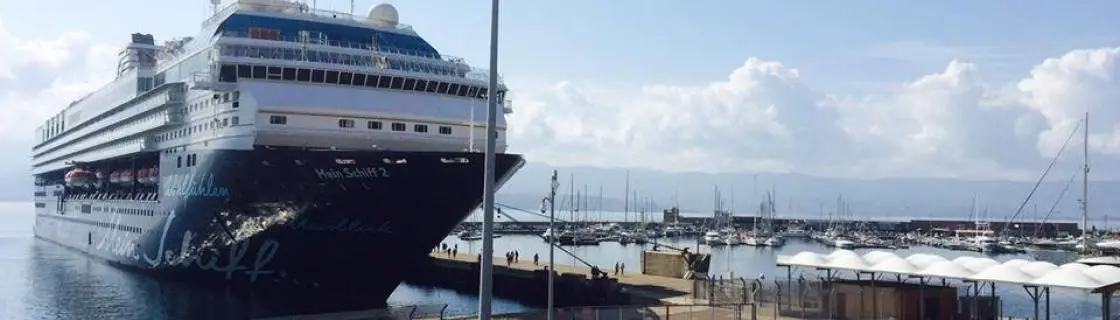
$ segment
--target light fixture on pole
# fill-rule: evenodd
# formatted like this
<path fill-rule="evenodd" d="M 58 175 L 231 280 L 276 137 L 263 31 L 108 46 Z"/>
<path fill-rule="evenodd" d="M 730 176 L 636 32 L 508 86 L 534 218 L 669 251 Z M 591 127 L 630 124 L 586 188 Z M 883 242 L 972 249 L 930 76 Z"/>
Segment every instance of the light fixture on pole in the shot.
<path fill-rule="evenodd" d="M 548 235 L 546 240 L 549 244 L 548 288 L 547 320 L 553 320 L 554 314 L 554 260 L 555 240 L 557 239 L 554 227 L 555 219 L 555 198 L 557 190 L 560 186 L 559 184 L 556 170 L 554 170 L 551 180 L 550 192 L 548 197 L 542 200 L 542 212 L 544 209 L 543 205 L 547 205 L 549 210 L 549 216 Z"/>
<path fill-rule="evenodd" d="M 480 265 L 479 312 L 478 319 L 483 320 L 491 320 L 492 304 L 493 229 L 494 219 L 494 198 L 496 178 L 495 174 L 497 123 L 498 112 L 497 108 L 499 94 L 497 68 L 499 0 L 492 0 L 491 34 L 489 70 L 489 86 L 486 94 L 488 102 L 484 168 L 482 256 Z"/>

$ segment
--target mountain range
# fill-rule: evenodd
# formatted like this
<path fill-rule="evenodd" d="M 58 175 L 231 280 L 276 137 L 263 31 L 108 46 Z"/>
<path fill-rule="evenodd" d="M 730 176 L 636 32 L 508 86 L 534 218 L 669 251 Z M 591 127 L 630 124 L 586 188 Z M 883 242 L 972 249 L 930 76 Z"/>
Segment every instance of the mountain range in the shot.
<path fill-rule="evenodd" d="M 1057 200 L 1067 184 L 1068 173 L 1054 174 L 1051 180 L 1042 182 L 1028 201 L 1024 201 L 1036 182 L 998 181 L 971 181 L 947 179 L 921 178 L 864 180 L 827 178 L 798 174 L 757 173 L 726 173 L 666 172 L 638 169 L 583 167 L 555 167 L 539 162 L 532 162 L 525 165 L 499 192 L 497 199 L 500 204 L 536 211 L 548 193 L 553 170 L 558 171 L 557 209 L 566 211 L 571 201 L 569 194 L 579 194 L 586 198 L 586 211 L 597 211 L 600 207 L 606 212 L 634 211 L 635 204 L 626 202 L 627 175 L 632 198 L 652 212 L 676 205 L 684 212 L 711 213 L 715 207 L 717 188 L 724 207 L 742 215 L 754 214 L 767 191 L 773 194 L 779 216 L 825 217 L 831 212 L 836 212 L 840 198 L 853 217 L 968 218 L 973 210 L 983 218 L 1004 220 L 1012 215 L 1025 202 L 1018 219 L 1033 219 L 1043 216 L 1056 204 L 1050 219 L 1068 220 L 1081 218 L 1077 199 L 1081 198 L 1081 182 L 1074 180 L 1061 200 Z M 1091 220 L 1101 220 L 1120 206 L 1120 181 L 1091 181 L 1089 191 Z M 0 201 L 29 201 L 31 194 L 27 174 L 17 174 L 19 170 L 6 170 L 0 182 Z"/>

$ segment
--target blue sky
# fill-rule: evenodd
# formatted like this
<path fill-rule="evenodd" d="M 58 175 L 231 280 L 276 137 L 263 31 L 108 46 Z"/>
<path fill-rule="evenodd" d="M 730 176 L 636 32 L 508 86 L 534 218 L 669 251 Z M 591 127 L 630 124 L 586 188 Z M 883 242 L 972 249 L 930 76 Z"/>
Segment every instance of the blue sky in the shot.
<path fill-rule="evenodd" d="M 1109 14 L 1120 11 L 1120 1 L 1084 1 L 1075 6 L 1059 1 L 706 1 L 615 1 L 573 0 L 558 2 L 536 1 L 502 1 L 501 70 L 508 78 L 528 78 L 546 81 L 582 79 L 647 83 L 686 84 L 720 79 L 749 57 L 778 59 L 811 75 L 815 85 L 830 86 L 886 81 L 896 82 L 935 71 L 953 58 L 991 59 L 1010 64 L 1002 77 L 1021 76 L 1026 68 L 1045 57 L 1061 54 L 1069 49 L 1113 45 L 1120 22 Z M 192 35 L 209 10 L 208 1 L 162 1 L 158 6 L 149 1 L 122 0 L 114 1 L 6 1 L 0 4 L 0 17 L 11 32 L 29 38 L 48 38 L 69 30 L 84 30 L 99 42 L 123 43 L 130 32 L 149 32 L 161 38 Z M 412 25 L 444 53 L 465 57 L 481 66 L 486 65 L 490 1 L 410 0 L 392 2 L 400 11 L 402 21 Z M 350 1 L 318 0 L 319 7 L 348 12 Z M 378 2 L 356 1 L 359 14 Z"/>
<path fill-rule="evenodd" d="M 515 112 L 509 119 L 511 150 L 550 164 L 648 168 L 671 171 L 744 171 L 793 172 L 842 177 L 937 177 L 978 179 L 1034 179 L 1086 111 L 1094 113 L 1090 143 L 1095 178 L 1120 178 L 1120 141 L 1120 109 L 1114 105 L 1120 98 L 1119 20 L 1108 14 L 1120 11 L 1120 1 L 994 1 L 505 1 L 502 5 L 500 70 L 511 88 Z M 97 87 L 112 76 L 113 52 L 134 32 L 153 33 L 158 40 L 193 35 L 210 10 L 208 1 L 114 1 L 7 1 L 0 3 L 0 106 L 19 116 L 0 116 L 0 149 L 26 150 L 33 125 L 79 95 Z M 464 57 L 477 66 L 487 67 L 489 1 L 408 0 L 394 2 L 403 22 L 411 25 L 444 54 Z M 0 156 L 0 166 L 26 168 L 26 157 Z M 350 1 L 318 0 L 318 7 L 349 11 Z M 1072 169 L 1081 159 L 1066 154 L 1061 164 Z M 356 1 L 358 14 L 380 2 Z"/>

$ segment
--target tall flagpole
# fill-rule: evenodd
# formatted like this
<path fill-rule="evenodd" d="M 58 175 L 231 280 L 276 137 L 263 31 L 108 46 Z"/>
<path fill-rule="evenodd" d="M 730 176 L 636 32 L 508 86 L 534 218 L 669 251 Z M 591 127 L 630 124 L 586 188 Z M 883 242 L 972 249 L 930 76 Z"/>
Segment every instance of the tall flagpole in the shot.
<path fill-rule="evenodd" d="M 497 73 L 498 65 L 498 22 L 499 0 L 492 0 L 491 34 L 489 72 L 489 84 L 487 92 L 488 103 L 485 152 L 483 215 L 482 256 L 480 267 L 479 310 L 478 320 L 491 320 L 492 289 L 493 240 L 495 177 L 496 145 L 498 108 L 498 77 Z"/>

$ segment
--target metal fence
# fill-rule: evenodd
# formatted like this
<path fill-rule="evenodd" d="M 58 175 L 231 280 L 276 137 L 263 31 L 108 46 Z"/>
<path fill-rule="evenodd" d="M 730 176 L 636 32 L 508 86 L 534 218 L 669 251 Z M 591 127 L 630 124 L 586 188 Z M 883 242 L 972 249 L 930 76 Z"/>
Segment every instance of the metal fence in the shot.
<path fill-rule="evenodd" d="M 802 318 L 832 318 L 830 302 L 831 287 L 828 282 L 819 279 L 811 280 L 806 278 L 765 280 L 759 279 L 735 278 L 731 279 L 716 279 L 694 280 L 692 298 L 705 301 L 710 305 L 751 305 L 755 308 L 762 309 L 766 315 L 795 317 Z"/>
<path fill-rule="evenodd" d="M 756 312 L 752 305 L 670 305 L 648 306 L 615 306 L 557 308 L 554 319 L 561 320 L 661 320 L 678 319 L 682 320 L 701 319 L 735 320 L 748 319 L 757 319 Z M 493 319 L 512 320 L 528 320 L 547 319 L 547 311 L 537 311 L 493 316 Z M 461 319 L 472 319 L 476 317 L 465 317 Z"/>

